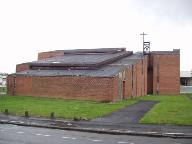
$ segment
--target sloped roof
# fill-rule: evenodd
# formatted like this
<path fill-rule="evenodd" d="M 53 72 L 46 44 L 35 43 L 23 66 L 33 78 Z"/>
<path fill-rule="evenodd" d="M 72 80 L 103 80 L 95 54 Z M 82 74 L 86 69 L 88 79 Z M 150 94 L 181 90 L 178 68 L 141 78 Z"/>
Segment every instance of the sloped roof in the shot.
<path fill-rule="evenodd" d="M 37 61 L 29 62 L 28 64 L 31 66 L 54 66 L 71 67 L 97 67 L 105 64 L 110 63 L 114 61 L 127 56 L 132 55 L 132 52 L 121 52 L 111 53 L 105 52 L 107 53 L 99 53 L 101 54 L 95 53 L 83 53 L 79 54 L 76 53 L 64 54 L 64 56 L 62 56 L 54 57 Z"/>
<path fill-rule="evenodd" d="M 107 64 L 103 65 L 100 67 L 96 69 L 71 69 L 53 70 L 29 70 L 17 73 L 17 75 L 37 76 L 80 76 L 97 77 L 113 77 L 117 75 L 126 68 L 133 65 L 139 61 L 139 60 L 144 58 L 144 55 L 142 54 L 134 54 L 130 56 L 128 55 L 123 58 L 117 60 Z"/>

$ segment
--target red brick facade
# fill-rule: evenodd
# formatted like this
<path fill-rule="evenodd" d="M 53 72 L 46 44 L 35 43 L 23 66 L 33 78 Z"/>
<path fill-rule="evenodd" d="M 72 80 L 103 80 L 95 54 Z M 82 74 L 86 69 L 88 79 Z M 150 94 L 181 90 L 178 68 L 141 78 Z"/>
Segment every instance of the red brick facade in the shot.
<path fill-rule="evenodd" d="M 11 95 L 29 96 L 44 97 L 58 98 L 69 99 L 90 100 L 97 101 L 116 101 L 118 100 L 117 89 L 117 82 L 118 82 L 117 78 L 100 78 L 94 77 L 96 78 L 90 77 L 70 77 L 72 76 L 64 77 L 32 77 L 18 76 L 15 78 L 16 84 L 15 86 L 16 88 L 14 93 L 13 89 L 13 81 L 14 77 L 9 76 L 8 79 L 8 94 Z"/>
<path fill-rule="evenodd" d="M 180 92 L 180 82 L 179 84 L 180 78 L 180 73 L 179 66 L 180 64 L 179 59 L 179 55 L 156 55 L 154 56 L 153 67 L 153 94 L 179 94 Z"/>
<path fill-rule="evenodd" d="M 125 76 L 125 90 L 124 99 L 128 99 L 130 98 L 143 96 L 147 94 L 147 63 L 147 57 L 137 63 L 133 66 L 126 69 Z"/>
<path fill-rule="evenodd" d="M 15 95 L 15 76 L 14 75 L 11 75 L 7 76 L 7 95 Z"/>
<path fill-rule="evenodd" d="M 48 52 L 44 52 L 38 53 L 38 60 L 40 60 L 54 57 L 59 56 L 63 56 L 64 55 L 64 51 L 52 51 Z"/>
<path fill-rule="evenodd" d="M 152 53 L 148 55 L 145 55 L 142 59 L 137 59 L 135 63 L 128 66 L 118 74 L 112 77 L 102 77 L 80 76 L 47 76 L 13 75 L 9 75 L 7 79 L 7 95 L 13 95 L 30 96 L 43 97 L 59 98 L 68 99 L 88 100 L 99 101 L 117 101 L 122 99 L 126 99 L 143 96 L 147 94 L 179 94 L 180 90 L 179 76 L 180 62 L 180 57 L 179 53 L 166 53 L 164 54 Z M 57 52 L 49 52 L 39 53 L 38 58 L 39 60 L 49 58 L 55 56 L 60 56 L 64 54 L 62 50 Z M 19 72 L 31 69 L 28 63 L 24 64 L 17 65 L 16 72 Z"/>
<path fill-rule="evenodd" d="M 20 72 L 23 71 L 31 69 L 30 68 L 29 64 L 25 63 L 21 64 L 16 65 L 16 72 Z"/>

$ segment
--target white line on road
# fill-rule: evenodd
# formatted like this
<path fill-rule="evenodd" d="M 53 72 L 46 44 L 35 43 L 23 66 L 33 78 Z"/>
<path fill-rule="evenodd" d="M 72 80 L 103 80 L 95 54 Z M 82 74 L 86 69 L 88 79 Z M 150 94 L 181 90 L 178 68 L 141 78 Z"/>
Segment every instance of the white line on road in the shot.
<path fill-rule="evenodd" d="M 51 135 L 43 135 L 41 136 L 49 137 Z"/>
<path fill-rule="evenodd" d="M 69 139 L 76 140 L 78 138 L 72 137 L 62 136 L 64 137 L 60 137 L 64 139 Z"/>
<path fill-rule="evenodd" d="M 66 136 L 62 137 L 64 139 L 69 139 L 69 137 L 64 137 Z"/>
<path fill-rule="evenodd" d="M 19 131 L 16 133 L 23 134 L 25 132 Z"/>
<path fill-rule="evenodd" d="M 122 141 L 116 142 L 119 144 L 127 144 L 125 143 L 130 144 L 135 144 L 133 143 Z"/>
<path fill-rule="evenodd" d="M 103 140 L 97 139 L 89 139 L 90 141 L 97 142 L 101 142 Z"/>
<path fill-rule="evenodd" d="M 39 136 L 43 136 L 47 137 L 52 136 L 47 134 L 42 134 L 38 133 L 34 135 Z"/>
<path fill-rule="evenodd" d="M 43 134 L 34 134 L 37 136 L 41 136 Z"/>
<path fill-rule="evenodd" d="M 74 137 L 70 139 L 77 140 L 75 139 L 78 139 Z"/>

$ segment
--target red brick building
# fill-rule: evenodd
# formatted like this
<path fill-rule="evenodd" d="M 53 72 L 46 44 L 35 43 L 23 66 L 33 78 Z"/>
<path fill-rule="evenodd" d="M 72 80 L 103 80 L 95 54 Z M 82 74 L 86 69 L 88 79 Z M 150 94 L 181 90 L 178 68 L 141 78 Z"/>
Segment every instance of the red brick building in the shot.
<path fill-rule="evenodd" d="M 147 94 L 179 94 L 180 90 L 180 55 L 179 50 L 150 52 L 149 54 L 137 53 L 133 53 L 132 51 L 128 51 L 124 48 L 105 48 L 103 49 L 92 49 L 84 50 L 86 49 L 74 50 L 61 50 L 39 53 L 37 61 L 20 64 L 16 65 L 16 73 L 8 76 L 7 81 L 7 91 L 8 95 L 32 96 L 41 97 L 47 97 L 69 99 L 104 101 L 117 101 L 123 99 L 127 99 L 135 97 L 143 96 Z"/>

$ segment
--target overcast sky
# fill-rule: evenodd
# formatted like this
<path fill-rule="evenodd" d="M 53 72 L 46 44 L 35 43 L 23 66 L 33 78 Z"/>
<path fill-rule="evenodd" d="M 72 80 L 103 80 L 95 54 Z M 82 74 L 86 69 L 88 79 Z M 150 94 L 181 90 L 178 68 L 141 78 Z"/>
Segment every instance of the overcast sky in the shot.
<path fill-rule="evenodd" d="M 192 70 L 192 64 L 192 0 L 0 0 L 0 72 L 6 72 L 11 73 L 15 72 L 15 64 L 37 60 L 37 53 L 42 51 L 93 48 L 108 48 L 125 47 L 129 50 L 138 51 L 142 51 L 142 38 L 139 34 L 143 32 L 147 33 L 146 40 L 151 42 L 151 51 L 164 50 L 171 51 L 174 49 L 180 49 L 181 53 L 181 70 Z"/>

